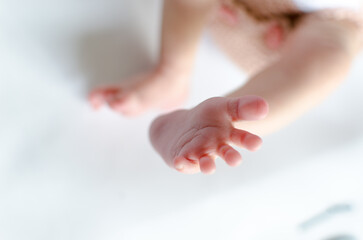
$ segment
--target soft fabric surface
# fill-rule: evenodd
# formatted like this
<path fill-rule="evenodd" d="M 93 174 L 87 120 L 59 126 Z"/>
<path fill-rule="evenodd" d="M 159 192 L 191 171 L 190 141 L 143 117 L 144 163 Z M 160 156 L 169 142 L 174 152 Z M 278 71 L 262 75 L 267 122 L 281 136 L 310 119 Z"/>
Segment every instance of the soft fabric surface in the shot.
<path fill-rule="evenodd" d="M 297 6 L 301 9 L 305 11 L 311 11 L 324 9 L 329 8 L 342 8 L 355 9 L 360 8 L 362 4 L 360 0 L 293 0 Z"/>
<path fill-rule="evenodd" d="M 0 3 L 0 221 L 0 240 L 97 239 L 280 239 L 327 239 L 339 236 L 351 236 L 362 240 L 363 210 L 363 132 L 362 89 L 363 85 L 362 56 L 358 59 L 345 83 L 321 105 L 285 129 L 264 139 L 264 147 L 257 153 L 242 152 L 245 162 L 234 170 L 218 160 L 216 173 L 211 176 L 198 175 L 186 176 L 168 168 L 150 146 L 147 135 L 148 126 L 157 111 L 135 119 L 127 119 L 106 109 L 94 113 L 86 101 L 86 93 L 94 86 L 112 82 L 151 67 L 156 58 L 160 15 L 160 2 L 155 0 L 128 1 L 124 0 L 63 1 L 47 0 L 22 1 L 18 0 L 5 0 Z M 193 90 L 187 106 L 192 106 L 209 97 L 223 94 L 242 84 L 244 77 L 234 65 L 205 38 L 199 53 L 193 79 Z"/>

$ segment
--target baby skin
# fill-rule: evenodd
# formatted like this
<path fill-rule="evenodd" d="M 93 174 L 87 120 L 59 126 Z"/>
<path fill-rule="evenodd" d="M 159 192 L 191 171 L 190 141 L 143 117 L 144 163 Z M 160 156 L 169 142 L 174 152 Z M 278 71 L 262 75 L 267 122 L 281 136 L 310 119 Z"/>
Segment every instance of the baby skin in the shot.
<path fill-rule="evenodd" d="M 150 72 L 139 75 L 125 82 L 130 83 L 119 86 L 110 86 L 96 89 L 91 93 L 89 98 L 92 105 L 95 109 L 98 109 L 105 104 L 115 111 L 127 116 L 137 116 L 150 109 L 169 110 L 179 107 L 187 97 L 189 88 L 188 73 L 181 71 L 175 71 L 170 67 L 164 66 L 156 67 L 156 69 Z"/>
<path fill-rule="evenodd" d="M 153 123 L 150 130 L 150 138 L 154 147 L 164 159 L 167 165 L 181 172 L 190 174 L 200 172 L 207 174 L 212 174 L 215 170 L 215 162 L 216 156 L 224 159 L 227 164 L 231 166 L 238 166 L 242 160 L 239 152 L 231 147 L 232 144 L 252 151 L 258 150 L 262 142 L 261 138 L 249 132 L 235 128 L 233 122 L 258 120 L 265 117 L 268 112 L 268 106 L 265 100 L 259 97 L 251 96 L 244 96 L 246 97 L 235 98 L 217 97 L 208 99 L 197 106 L 189 110 L 180 110 L 158 117 Z"/>
<path fill-rule="evenodd" d="M 267 47 L 281 50 L 281 58 L 251 77 L 247 83 L 225 97 L 216 97 L 208 99 L 191 109 L 181 109 L 160 116 L 153 121 L 150 128 L 150 139 L 152 144 L 168 166 L 182 173 L 191 174 L 201 172 L 209 175 L 216 170 L 215 161 L 218 156 L 230 166 L 238 166 L 243 158 L 233 146 L 255 151 L 263 144 L 260 136 L 273 132 L 285 126 L 321 101 L 339 85 L 347 73 L 357 51 L 358 45 L 357 29 L 351 23 L 343 21 L 326 21 L 307 15 L 290 35 L 285 37 L 282 27 L 272 22 L 270 27 L 261 36 Z M 169 0 L 164 2 L 161 49 L 159 63 L 154 70 L 131 79 L 127 85 L 101 87 L 90 93 L 90 103 L 97 109 L 105 105 L 126 116 L 135 116 L 151 109 L 174 110 L 181 105 L 188 95 L 189 77 L 194 61 L 196 51 L 201 34 L 211 15 L 220 7 L 220 15 L 228 25 L 237 22 L 235 13 L 231 8 L 221 5 L 219 0 Z"/>
<path fill-rule="evenodd" d="M 249 132 L 235 128 L 233 123 L 244 121 L 253 121 L 263 119 L 268 114 L 268 103 L 260 97 L 254 96 L 245 96 L 243 97 L 217 97 L 211 98 L 188 110 L 184 109 L 160 116 L 154 120 L 150 128 L 150 139 L 153 146 L 162 157 L 167 165 L 182 173 L 191 174 L 201 172 L 209 175 L 215 171 L 215 159 L 220 156 L 228 165 L 234 167 L 239 165 L 242 160 L 240 153 L 230 146 L 234 145 L 255 152 L 262 144 L 261 138 Z M 129 116 L 135 116 L 151 108 L 178 107 L 179 101 L 174 105 L 164 105 L 163 102 L 174 98 L 173 94 L 181 94 L 177 87 L 174 92 L 167 91 L 170 95 L 165 95 L 161 90 L 165 87 L 174 88 L 169 85 L 178 85 L 177 79 L 173 81 L 156 82 L 164 79 L 160 76 L 153 74 L 141 76 L 145 78 L 140 84 L 125 90 L 116 86 L 98 89 L 91 93 L 90 98 L 91 102 L 96 109 L 106 103 L 114 110 Z M 182 80 L 186 86 L 187 80 Z M 178 101 L 183 100 L 179 97 Z"/>

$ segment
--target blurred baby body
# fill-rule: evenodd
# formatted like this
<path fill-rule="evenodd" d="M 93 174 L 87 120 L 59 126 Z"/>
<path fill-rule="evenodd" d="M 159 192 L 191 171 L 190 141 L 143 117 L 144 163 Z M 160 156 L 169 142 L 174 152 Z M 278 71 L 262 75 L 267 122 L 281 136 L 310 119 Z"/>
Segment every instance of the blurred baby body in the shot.
<path fill-rule="evenodd" d="M 254 1 L 248 0 L 221 0 L 221 7 L 220 7 L 209 25 L 209 31 L 217 44 L 228 56 L 246 72 L 251 75 L 256 73 L 273 62 L 278 60 L 284 43 L 292 31 L 301 24 L 300 22 L 306 18 L 319 18 L 323 21 L 346 21 L 355 25 L 360 29 L 359 34 L 363 35 L 363 1 L 359 0 L 335 0 L 331 1 L 325 0 L 258 0 Z M 363 46 L 363 41 L 361 40 L 360 46 Z M 360 35 L 359 39 L 363 39 Z"/>
<path fill-rule="evenodd" d="M 215 159 L 220 156 L 229 166 L 237 166 L 241 161 L 241 155 L 231 146 L 237 146 L 253 151 L 258 149 L 262 143 L 261 138 L 256 135 L 265 135 L 284 127 L 320 102 L 337 88 L 348 72 L 350 65 L 357 53 L 362 39 L 361 8 L 355 8 L 363 3 L 354 0 L 329 2 L 327 1 L 253 0 L 202 0 L 198 1 L 172 0 L 164 2 L 161 48 L 159 61 L 153 70 L 130 79 L 129 84 L 101 87 L 93 91 L 90 96 L 90 101 L 95 108 L 107 105 L 116 111 L 128 116 L 135 116 L 151 109 L 176 109 L 187 97 L 189 85 L 189 76 L 193 66 L 196 50 L 204 28 L 208 27 L 218 45 L 243 69 L 251 75 L 247 83 L 225 97 L 207 99 L 192 109 L 182 109 L 162 115 L 153 121 L 150 130 L 150 137 L 152 144 L 168 166 L 183 173 L 213 173 L 215 169 Z"/>

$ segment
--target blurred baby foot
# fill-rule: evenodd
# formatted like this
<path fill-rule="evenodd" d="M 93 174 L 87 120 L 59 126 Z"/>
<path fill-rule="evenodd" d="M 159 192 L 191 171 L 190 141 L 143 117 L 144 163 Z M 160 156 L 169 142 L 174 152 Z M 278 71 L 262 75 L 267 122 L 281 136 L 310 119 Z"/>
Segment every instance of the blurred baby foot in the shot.
<path fill-rule="evenodd" d="M 169 70 L 156 70 L 151 72 L 134 77 L 128 81 L 130 84 L 125 84 L 122 86 L 111 86 L 98 88 L 92 91 L 89 96 L 89 100 L 94 109 L 98 109 L 104 105 L 108 105 L 113 110 L 127 116 L 136 116 L 141 114 L 150 109 L 158 109 L 167 110 L 174 109 L 182 104 L 187 97 L 189 85 L 187 74 L 182 74 Z"/>

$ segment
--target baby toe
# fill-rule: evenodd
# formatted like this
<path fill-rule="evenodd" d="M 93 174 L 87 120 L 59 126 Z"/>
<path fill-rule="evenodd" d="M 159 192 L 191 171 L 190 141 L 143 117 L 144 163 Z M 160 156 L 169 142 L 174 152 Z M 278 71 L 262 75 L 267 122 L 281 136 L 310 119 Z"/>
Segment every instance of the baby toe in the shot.
<path fill-rule="evenodd" d="M 110 96 L 107 100 L 109 107 L 115 111 L 121 112 L 126 110 L 128 105 L 129 100 L 128 98 L 121 96 L 120 96 L 112 98 Z"/>
<path fill-rule="evenodd" d="M 116 96 L 112 98 L 107 99 L 107 102 L 110 108 L 117 112 L 124 114 L 122 115 L 131 116 L 137 116 L 141 112 L 143 111 L 142 107 L 138 102 L 135 96 L 131 95 L 133 94 L 124 93 L 124 94 Z"/>
<path fill-rule="evenodd" d="M 251 134 L 247 136 L 245 140 L 246 148 L 247 149 L 250 151 L 256 151 L 261 147 L 262 143 L 263 142 L 261 138 L 255 135 Z"/>
<path fill-rule="evenodd" d="M 114 96 L 118 94 L 120 90 L 119 88 L 115 87 L 109 87 L 107 88 L 99 88 L 92 91 L 89 95 L 89 100 L 94 109 L 98 109 L 112 96 Z"/>
<path fill-rule="evenodd" d="M 216 168 L 215 162 L 213 158 L 209 156 L 204 156 L 199 159 L 199 161 L 200 169 L 202 173 L 207 174 L 213 174 L 215 172 Z"/>
<path fill-rule="evenodd" d="M 231 132 L 230 139 L 231 142 L 236 145 L 244 148 L 250 151 L 255 151 L 259 149 L 262 144 L 262 139 L 258 136 L 243 130 L 235 129 L 234 128 Z"/>
<path fill-rule="evenodd" d="M 99 90 L 96 90 L 92 91 L 89 95 L 89 101 L 91 104 L 91 105 L 94 109 L 98 109 L 102 106 L 104 102 L 104 98 L 102 92 Z"/>
<path fill-rule="evenodd" d="M 268 105 L 266 101 L 262 98 L 257 96 L 243 96 L 245 97 L 234 98 L 229 101 L 228 108 L 229 113 L 233 121 L 238 121 L 247 120 L 249 121 L 254 120 L 258 120 L 262 119 L 267 116 L 268 110 Z"/>
<path fill-rule="evenodd" d="M 192 174 L 200 172 L 199 162 L 191 160 L 184 157 L 177 157 L 174 161 L 173 167 L 178 171 L 185 174 Z"/>
<path fill-rule="evenodd" d="M 218 150 L 218 155 L 223 159 L 224 159 L 227 164 L 232 167 L 237 166 L 242 162 L 242 158 L 239 152 L 232 148 L 231 146 L 227 145 L 222 145 Z"/>

